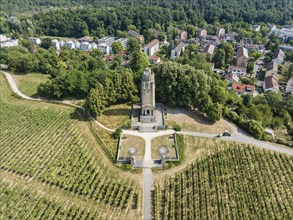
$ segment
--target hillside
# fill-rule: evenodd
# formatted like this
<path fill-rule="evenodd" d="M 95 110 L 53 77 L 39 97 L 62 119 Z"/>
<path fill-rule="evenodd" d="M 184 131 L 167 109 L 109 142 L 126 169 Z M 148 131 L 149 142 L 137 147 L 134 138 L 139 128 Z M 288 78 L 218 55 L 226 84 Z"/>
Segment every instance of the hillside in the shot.
<path fill-rule="evenodd" d="M 0 219 L 12 218 L 17 219 L 26 219 L 75 218 L 93 219 L 108 218 L 113 215 L 117 218 L 136 218 L 139 214 L 139 201 L 140 197 L 139 182 L 135 180 L 136 175 L 131 175 L 115 167 L 104 154 L 100 144 L 91 133 L 86 120 L 81 113 L 70 107 L 45 103 L 20 100 L 12 97 L 4 78 L 0 74 L 0 91 L 1 95 L 0 104 L 0 193 L 1 197 L 0 204 Z"/>

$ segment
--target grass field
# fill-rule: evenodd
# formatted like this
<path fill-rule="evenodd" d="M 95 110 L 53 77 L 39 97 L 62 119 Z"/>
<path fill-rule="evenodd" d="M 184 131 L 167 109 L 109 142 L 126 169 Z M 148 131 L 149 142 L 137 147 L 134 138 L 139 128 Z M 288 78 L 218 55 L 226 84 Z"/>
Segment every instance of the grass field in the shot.
<path fill-rule="evenodd" d="M 135 155 L 136 159 L 141 160 L 145 159 L 144 158 L 145 150 L 145 141 L 140 137 L 138 137 L 130 135 L 125 135 L 125 133 L 122 137 L 120 145 L 121 146 L 120 155 L 118 156 L 123 157 L 129 157 L 128 149 L 131 147 L 136 147 L 137 151 Z"/>
<path fill-rule="evenodd" d="M 231 128 L 221 120 L 215 123 L 213 123 L 209 122 L 207 118 L 197 112 L 193 111 L 183 108 L 175 108 L 167 107 L 167 111 L 166 122 L 167 127 L 172 128 L 174 124 L 180 125 L 182 131 L 192 131 L 196 132 L 215 133 L 221 133 L 227 130 L 231 131 Z"/>
<path fill-rule="evenodd" d="M 71 216 L 75 219 L 107 219 L 111 218 L 122 219 L 133 219 L 140 216 L 141 199 L 140 184 L 138 177 L 115 167 L 106 155 L 102 147 L 90 130 L 87 119 L 79 112 L 70 107 L 39 102 L 26 101 L 12 97 L 4 77 L 0 75 L 0 159 L 0 219 L 12 218 L 17 219 L 56 219 L 63 218 L 67 219 Z"/>
<path fill-rule="evenodd" d="M 153 214 L 156 219 L 292 219 L 293 195 L 292 187 L 293 181 L 293 157 L 249 146 L 234 143 L 214 142 L 199 138 L 187 137 L 184 142 L 193 144 L 192 163 L 179 169 L 175 168 L 164 175 L 158 174 L 156 178 L 153 196 Z"/>
<path fill-rule="evenodd" d="M 116 105 L 113 105 L 107 108 L 103 111 L 102 115 L 97 117 L 97 120 L 108 128 L 115 129 L 128 121 L 130 116 L 131 110 L 131 106 L 126 104 L 120 104 Z"/>
<path fill-rule="evenodd" d="M 152 159 L 159 160 L 161 159 L 161 155 L 159 154 L 158 149 L 163 146 L 167 148 L 168 152 L 166 155 L 167 158 L 171 157 L 172 158 L 176 158 L 176 151 L 174 147 L 174 139 L 173 135 L 166 135 L 152 139 Z"/>
<path fill-rule="evenodd" d="M 41 74 L 24 74 L 26 75 L 11 74 L 15 80 L 21 92 L 28 96 L 37 96 L 37 89 L 40 84 L 45 82 L 49 79 L 49 75 Z"/>

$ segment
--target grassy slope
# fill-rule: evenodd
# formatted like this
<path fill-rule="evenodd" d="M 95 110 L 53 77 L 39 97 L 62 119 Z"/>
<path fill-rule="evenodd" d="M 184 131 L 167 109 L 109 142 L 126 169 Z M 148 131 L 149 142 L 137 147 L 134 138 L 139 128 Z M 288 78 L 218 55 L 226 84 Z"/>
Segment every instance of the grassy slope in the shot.
<path fill-rule="evenodd" d="M 40 84 L 45 82 L 49 79 L 49 75 L 41 74 L 31 74 L 19 75 L 13 74 L 12 76 L 16 81 L 21 92 L 28 96 L 36 96 L 37 94 L 37 89 Z"/>
<path fill-rule="evenodd" d="M 110 160 L 106 157 L 100 145 L 90 132 L 87 120 L 72 108 L 66 106 L 21 100 L 12 97 L 4 77 L 0 74 L 0 166 L 0 186 L 1 202 L 0 219 L 9 216 L 24 218 L 39 200 L 49 200 L 45 203 L 49 206 L 59 210 L 55 215 L 59 217 L 68 212 L 71 208 L 85 217 L 88 211 L 96 218 L 100 217 L 107 218 L 111 215 L 121 218 L 137 218 L 140 214 L 140 193 L 137 182 L 138 176 L 124 172 L 114 166 Z M 44 207 L 40 206 L 29 217 L 34 218 Z M 17 212 L 24 209 L 29 209 L 25 212 Z M 27 201 L 26 196 L 32 196 Z M 139 208 L 133 209 L 136 205 Z M 138 196 L 138 200 L 133 198 Z"/>

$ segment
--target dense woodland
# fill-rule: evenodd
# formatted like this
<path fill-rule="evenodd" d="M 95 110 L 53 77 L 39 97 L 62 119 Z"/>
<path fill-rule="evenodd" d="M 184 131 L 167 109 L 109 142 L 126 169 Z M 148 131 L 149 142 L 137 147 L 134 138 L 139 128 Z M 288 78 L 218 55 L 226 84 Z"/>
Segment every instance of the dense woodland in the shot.
<path fill-rule="evenodd" d="M 283 24 L 292 23 L 293 17 L 293 6 L 292 1 L 288 0 L 276 1 L 265 0 L 229 1 L 202 0 L 186 1 L 128 1 L 124 0 L 112 1 L 59 1 L 55 0 L 47 1 L 26 1 L 16 0 L 12 3 L 6 0 L 1 2 L 0 33 L 14 33 L 32 35 L 32 34 L 73 37 L 78 37 L 89 34 L 99 37 L 107 35 L 117 35 L 117 31 L 126 31 L 129 25 L 134 25 L 141 34 L 149 28 L 154 28 L 165 31 L 171 26 L 179 26 L 187 29 L 187 24 L 201 27 L 218 22 L 222 24 L 236 22 L 259 23 L 268 23 Z M 35 13 L 25 13 L 31 10 L 35 10 Z M 11 18 L 10 15 L 17 15 L 18 18 Z M 60 7 L 66 7 L 66 10 L 60 10 Z M 22 10 L 22 14 L 17 12 Z M 93 5 L 97 7 L 90 7 Z"/>

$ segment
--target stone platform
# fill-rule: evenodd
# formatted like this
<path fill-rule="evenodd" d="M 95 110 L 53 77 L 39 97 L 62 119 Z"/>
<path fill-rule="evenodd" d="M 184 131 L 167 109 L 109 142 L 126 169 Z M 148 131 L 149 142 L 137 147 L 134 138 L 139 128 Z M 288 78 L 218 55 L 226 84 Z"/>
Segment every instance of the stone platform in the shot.
<path fill-rule="evenodd" d="M 156 118 L 156 122 L 148 123 L 144 123 L 140 122 L 140 117 L 141 105 L 139 104 L 133 105 L 132 109 L 131 120 L 131 129 L 134 130 L 138 130 L 142 132 L 153 132 L 159 130 L 166 128 L 165 127 L 164 113 L 163 104 L 159 103 L 156 103 L 156 109 L 155 114 Z"/>

